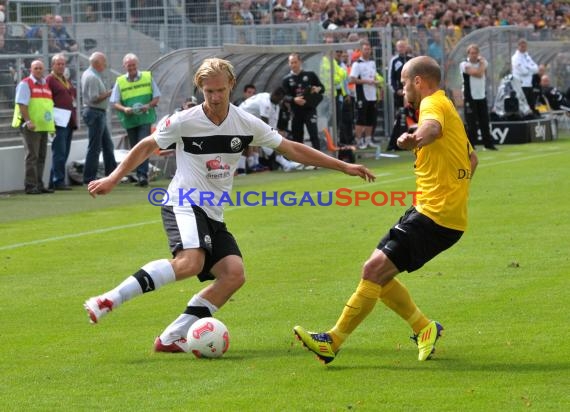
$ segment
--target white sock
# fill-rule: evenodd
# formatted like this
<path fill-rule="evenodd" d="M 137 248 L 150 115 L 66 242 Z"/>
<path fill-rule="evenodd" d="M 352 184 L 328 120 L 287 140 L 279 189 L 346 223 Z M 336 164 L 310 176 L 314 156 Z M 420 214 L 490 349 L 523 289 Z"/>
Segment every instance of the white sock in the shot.
<path fill-rule="evenodd" d="M 254 162 L 255 165 L 259 164 L 259 154 L 258 152 L 254 152 L 252 156 L 253 156 L 254 160 L 255 164 Z"/>
<path fill-rule="evenodd" d="M 274 150 L 263 146 L 261 146 L 261 149 L 266 157 L 270 157 L 273 154 Z"/>
<path fill-rule="evenodd" d="M 281 155 L 276 155 L 275 160 L 276 162 L 284 168 L 288 167 L 290 162 Z"/>
<path fill-rule="evenodd" d="M 181 337 L 186 338 L 188 331 L 193 323 L 194 323 L 200 318 L 195 315 L 191 315 L 186 313 L 180 315 L 169 325 L 165 329 L 160 335 L 160 339 L 163 344 L 167 345 L 181 338 Z M 210 312 L 212 316 L 218 309 L 217 307 L 207 300 L 196 294 L 190 300 L 187 305 L 188 306 L 206 307 Z"/>
<path fill-rule="evenodd" d="M 240 169 L 245 169 L 246 167 L 246 158 L 244 156 L 240 156 L 240 160 L 239 158 L 237 168 Z"/>
<path fill-rule="evenodd" d="M 146 291 L 156 290 L 166 284 L 174 282 L 176 280 L 174 271 L 170 262 L 166 259 L 161 259 L 149 263 L 142 267 L 142 271 L 147 273 L 154 286 L 153 288 Z M 121 284 L 109 292 L 104 295 L 112 300 L 114 308 L 127 301 L 143 293 L 143 289 L 139 280 L 133 275 L 124 280 Z M 136 275 L 142 272 L 138 271 Z M 150 287 L 149 283 L 145 284 Z"/>
<path fill-rule="evenodd" d="M 254 167 L 256 165 L 255 160 L 256 159 L 252 156 L 248 156 L 247 159 L 247 166 L 250 168 Z"/>

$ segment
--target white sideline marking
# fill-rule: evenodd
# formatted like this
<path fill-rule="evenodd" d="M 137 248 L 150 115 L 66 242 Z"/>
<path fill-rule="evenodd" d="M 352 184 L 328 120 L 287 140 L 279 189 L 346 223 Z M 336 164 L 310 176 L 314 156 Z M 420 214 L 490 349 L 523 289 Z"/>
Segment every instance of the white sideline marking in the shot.
<path fill-rule="evenodd" d="M 132 228 L 160 222 L 160 220 L 152 220 L 154 221 L 143 222 L 117 226 L 101 229 L 60 236 L 19 243 L 3 246 L 0 247 L 0 251 L 5 250 L 9 250 L 27 246 L 35 245 L 45 243 L 90 235 L 97 234 L 105 233 L 118 230 Z"/>
<path fill-rule="evenodd" d="M 72 234 L 65 235 L 14 244 L 10 245 L 0 246 L 0 251 L 16 249 L 17 248 L 35 245 L 85 236 L 110 232 L 123 229 L 127 229 L 161 222 L 161 220 L 151 220 L 153 221 L 142 222 L 117 226 Z M 486 167 L 538 158 L 553 155 L 559 155 L 564 153 L 559 151 L 553 151 L 529 156 L 498 161 L 493 163 L 480 164 L 477 168 Z M 399 181 L 415 178 L 415 175 L 411 175 L 385 180 L 378 180 L 372 183 L 366 183 L 350 187 L 352 190 L 364 187 L 369 187 L 374 185 L 398 182 Z M 233 206 L 225 209 L 224 213 L 234 210 L 243 209 L 249 206 Z M 392 173 L 378 173 L 376 177 L 390 176 Z M 310 193 L 312 197 L 318 193 Z"/>

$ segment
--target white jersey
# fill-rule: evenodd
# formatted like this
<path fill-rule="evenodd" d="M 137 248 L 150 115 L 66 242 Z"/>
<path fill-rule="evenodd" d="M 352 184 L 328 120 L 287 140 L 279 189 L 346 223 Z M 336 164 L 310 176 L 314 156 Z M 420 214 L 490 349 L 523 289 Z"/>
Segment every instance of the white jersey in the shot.
<path fill-rule="evenodd" d="M 192 203 L 201 207 L 211 219 L 223 222 L 223 206 L 218 206 L 221 198 L 229 196 L 232 189 L 234 173 L 243 150 L 248 146 L 264 146 L 274 149 L 282 143 L 282 136 L 258 118 L 230 104 L 227 118 L 218 126 L 211 122 L 205 114 L 201 105 L 174 114 L 160 122 L 153 136 L 159 147 L 164 149 L 176 142 L 176 155 L 177 169 L 168 189 L 169 199 L 166 205 L 191 207 Z M 213 196 L 212 205 L 208 201 L 204 201 L 204 194 Z"/>
<path fill-rule="evenodd" d="M 479 69 L 481 64 L 485 65 L 485 70 L 487 66 L 486 62 L 477 62 L 473 63 L 468 60 L 465 60 L 460 63 L 459 67 L 462 74 L 464 83 L 463 85 L 465 93 L 465 89 L 469 92 L 472 99 L 475 100 L 480 100 L 485 99 L 486 95 L 486 77 L 484 73 L 481 77 L 477 77 L 466 74 L 469 68 Z"/>
<path fill-rule="evenodd" d="M 359 78 L 363 80 L 375 80 L 377 75 L 376 64 L 374 60 L 365 60 L 361 58 L 352 64 L 350 77 L 357 79 Z M 377 97 L 376 92 L 377 92 L 377 88 L 376 84 L 360 84 L 356 87 L 361 86 L 364 96 L 367 101 L 376 101 Z"/>
<path fill-rule="evenodd" d="M 271 102 L 270 97 L 270 93 L 264 92 L 251 96 L 239 105 L 240 108 L 248 112 L 259 118 L 263 117 L 268 119 L 268 123 L 272 128 L 277 129 L 277 124 L 279 116 L 279 105 Z"/>

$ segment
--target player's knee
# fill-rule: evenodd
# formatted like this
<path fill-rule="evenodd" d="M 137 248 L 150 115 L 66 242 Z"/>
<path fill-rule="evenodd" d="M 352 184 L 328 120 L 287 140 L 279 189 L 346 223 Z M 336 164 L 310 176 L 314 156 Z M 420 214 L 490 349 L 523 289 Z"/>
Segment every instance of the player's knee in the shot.
<path fill-rule="evenodd" d="M 376 259 L 369 259 L 363 264 L 362 271 L 362 278 L 366 280 L 375 280 L 376 277 L 381 267 L 381 263 Z"/>
<path fill-rule="evenodd" d="M 236 291 L 244 285 L 245 281 L 245 274 L 243 269 L 236 268 L 218 276 L 217 279 L 222 282 L 230 289 Z"/>
<path fill-rule="evenodd" d="M 372 281 L 376 283 L 380 283 L 386 280 L 387 275 L 393 276 L 392 271 L 388 270 L 388 266 L 387 257 L 383 254 L 379 254 L 367 260 L 364 264 L 362 270 L 362 279 Z"/>
<path fill-rule="evenodd" d="M 173 260 L 173 266 L 177 280 L 183 279 L 189 277 L 198 275 L 202 271 L 204 262 L 200 259 L 184 258 L 177 258 Z"/>

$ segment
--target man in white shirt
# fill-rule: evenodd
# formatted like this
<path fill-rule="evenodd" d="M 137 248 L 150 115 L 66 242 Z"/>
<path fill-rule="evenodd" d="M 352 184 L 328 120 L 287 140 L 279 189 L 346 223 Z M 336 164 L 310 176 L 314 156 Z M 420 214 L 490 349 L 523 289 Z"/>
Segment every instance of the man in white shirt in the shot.
<path fill-rule="evenodd" d="M 532 81 L 533 74 L 538 73 L 538 66 L 530 56 L 528 53 L 528 45 L 526 39 L 520 39 L 518 42 L 518 47 L 511 59 L 512 76 L 521 82 L 522 89 L 531 110 L 535 110 L 536 97 L 533 92 Z"/>
<path fill-rule="evenodd" d="M 336 170 L 371 181 L 376 177 L 364 166 L 343 162 L 305 145 L 285 139 L 275 130 L 261 120 L 230 103 L 230 94 L 237 81 L 233 67 L 228 61 L 217 58 L 205 59 L 196 72 L 194 82 L 204 95 L 204 103 L 189 109 L 177 112 L 161 121 L 154 133 L 137 144 L 109 177 L 89 182 L 88 189 L 92 197 L 107 194 L 120 182 L 122 178 L 159 148 L 166 148 L 175 142 L 177 171 L 163 200 L 161 213 L 173 258 L 150 261 L 112 290 L 87 300 L 84 305 L 92 323 L 98 323 L 101 318 L 127 301 L 144 293 L 151 292 L 167 284 L 190 277 L 214 281 L 190 299 L 184 311 L 155 339 L 154 350 L 158 352 L 185 352 L 189 350 L 186 337 L 191 325 L 199 319 L 211 316 L 228 301 L 245 282 L 244 264 L 237 242 L 224 223 L 223 206 L 228 202 L 238 161 L 244 148 L 249 145 L 270 147 L 298 162 Z M 206 194 L 210 201 L 202 200 Z"/>
<path fill-rule="evenodd" d="M 357 116 L 355 130 L 355 138 L 360 149 L 364 149 L 367 147 L 375 148 L 378 146 L 372 142 L 372 133 L 376 120 L 377 113 L 376 108 L 376 103 L 378 99 L 377 93 L 380 82 L 377 77 L 376 62 L 371 58 L 372 50 L 370 44 L 366 42 L 362 44 L 361 50 L 362 54 L 357 61 L 353 63 L 350 75 L 350 82 L 356 84 L 356 110 Z"/>
<path fill-rule="evenodd" d="M 461 62 L 459 66 L 463 81 L 464 109 L 464 114 L 467 125 L 467 132 L 470 142 L 473 147 L 477 144 L 478 138 L 477 130 L 480 129 L 483 142 L 485 148 L 491 150 L 497 150 L 490 133 L 489 113 L 486 96 L 486 70 L 489 64 L 484 57 L 479 54 L 479 47 L 475 44 L 470 44 L 467 48 L 467 59 Z"/>

